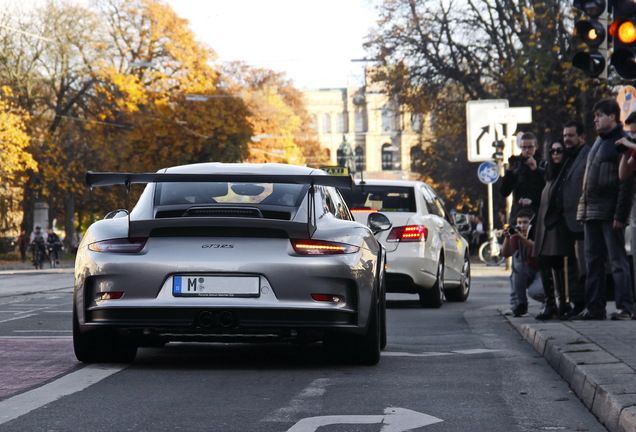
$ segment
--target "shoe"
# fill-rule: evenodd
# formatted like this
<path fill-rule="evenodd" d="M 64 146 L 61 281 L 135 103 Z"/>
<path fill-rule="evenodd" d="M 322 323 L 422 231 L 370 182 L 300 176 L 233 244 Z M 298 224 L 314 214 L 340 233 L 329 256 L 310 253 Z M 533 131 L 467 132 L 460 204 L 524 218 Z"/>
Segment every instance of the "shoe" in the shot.
<path fill-rule="evenodd" d="M 622 310 L 618 312 L 613 312 L 610 316 L 611 321 L 612 320 L 631 320 L 632 318 L 632 314 L 626 311 Z"/>
<path fill-rule="evenodd" d="M 546 307 L 543 311 L 536 316 L 535 317 L 536 320 L 543 321 L 555 319 L 557 315 L 552 308 Z"/>
<path fill-rule="evenodd" d="M 510 308 L 508 309 L 503 312 L 502 311 L 502 315 L 507 316 L 512 316 L 514 314 L 512 308 Z"/>
<path fill-rule="evenodd" d="M 575 307 L 570 310 L 559 316 L 559 319 L 564 320 L 568 320 L 577 315 L 581 314 L 585 309 L 580 307 L 575 306 Z"/>
<path fill-rule="evenodd" d="M 590 314 L 588 310 L 584 310 L 584 311 L 578 314 L 571 317 L 570 319 L 573 320 L 604 320 L 607 318 L 604 316 L 597 316 Z"/>
<path fill-rule="evenodd" d="M 527 316 L 528 314 L 528 305 L 526 304 L 520 304 L 514 308 L 513 311 L 513 316 L 516 317 L 520 317 Z"/>

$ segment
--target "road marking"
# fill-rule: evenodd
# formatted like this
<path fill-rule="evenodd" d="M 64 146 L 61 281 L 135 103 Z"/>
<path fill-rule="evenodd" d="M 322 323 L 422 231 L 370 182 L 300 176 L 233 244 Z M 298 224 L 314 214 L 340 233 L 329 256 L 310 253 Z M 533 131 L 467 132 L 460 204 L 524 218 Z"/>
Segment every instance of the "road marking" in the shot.
<path fill-rule="evenodd" d="M 331 380 L 327 378 L 320 378 L 315 380 L 290 401 L 288 405 L 277 410 L 272 414 L 261 420 L 267 422 L 289 422 L 293 417 L 298 415 L 298 413 L 314 411 L 318 409 L 321 403 L 319 398 L 326 392 L 326 388 L 330 383 Z"/>
<path fill-rule="evenodd" d="M 13 333 L 72 333 L 72 330 L 14 330 Z"/>
<path fill-rule="evenodd" d="M 28 318 L 34 316 L 38 315 L 36 314 L 32 314 L 30 315 L 25 315 L 17 317 L 7 319 L 3 320 L 0 320 L 0 323 L 4 323 L 16 320 Z"/>
<path fill-rule="evenodd" d="M 500 351 L 501 350 L 483 349 L 469 349 L 467 350 L 461 350 L 446 352 L 431 352 L 419 353 L 399 352 L 383 351 L 381 355 L 387 357 L 426 357 L 439 356 L 464 355 L 469 355 L 491 353 Z"/>
<path fill-rule="evenodd" d="M 384 424 L 380 432 L 402 432 L 441 422 L 444 421 L 432 416 L 407 409 L 394 407 L 389 407 L 384 410 L 384 415 L 336 415 L 305 418 L 299 421 L 286 432 L 313 432 L 323 426 L 341 424 L 374 424 L 379 423 Z"/>
<path fill-rule="evenodd" d="M 81 391 L 94 384 L 128 367 L 128 365 L 116 365 L 94 364 L 85 367 L 77 371 L 64 376 L 50 383 L 43 386 L 7 399 L 0 403 L 0 424 L 6 423 L 45 405 L 55 401 L 65 396 Z"/>

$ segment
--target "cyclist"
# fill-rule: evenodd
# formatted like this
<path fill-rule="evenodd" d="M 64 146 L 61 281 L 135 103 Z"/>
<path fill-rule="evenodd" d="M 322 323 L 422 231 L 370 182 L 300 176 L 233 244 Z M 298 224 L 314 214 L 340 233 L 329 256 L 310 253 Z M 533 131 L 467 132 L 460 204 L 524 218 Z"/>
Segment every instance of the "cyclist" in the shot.
<path fill-rule="evenodd" d="M 43 258 L 46 253 L 46 249 L 45 244 L 47 237 L 47 233 L 43 232 L 40 225 L 36 225 L 34 230 L 30 235 L 30 242 L 32 254 L 32 258 L 33 264 L 37 267 L 38 263 L 36 260 L 38 250 Z"/>
<path fill-rule="evenodd" d="M 46 243 L 47 249 L 50 254 L 54 254 L 56 264 L 59 264 L 59 252 L 61 248 L 61 242 L 58 235 L 50 228 L 47 232 L 47 238 Z"/>

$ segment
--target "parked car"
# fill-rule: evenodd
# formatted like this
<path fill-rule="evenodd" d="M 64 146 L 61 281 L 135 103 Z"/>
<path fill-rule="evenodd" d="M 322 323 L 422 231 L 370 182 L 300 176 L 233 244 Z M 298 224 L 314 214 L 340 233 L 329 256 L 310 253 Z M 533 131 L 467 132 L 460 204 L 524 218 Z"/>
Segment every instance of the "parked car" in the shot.
<path fill-rule="evenodd" d="M 168 168 L 155 173 L 87 173 L 87 183 L 90 187 L 148 182 L 132 212 L 118 210 L 90 226 L 79 245 L 76 262 L 73 315 L 73 340 L 76 357 L 83 362 L 128 362 L 133 360 L 139 346 L 159 346 L 171 341 L 263 342 L 268 341 L 313 342 L 322 341 L 330 354 L 338 360 L 363 364 L 376 364 L 386 343 L 385 296 L 385 252 L 369 227 L 355 222 L 338 188 L 352 188 L 351 177 L 327 175 L 323 170 L 279 164 L 235 164 L 205 163 Z M 375 231 L 391 228 L 387 217 L 378 217 L 370 221 Z"/>
<path fill-rule="evenodd" d="M 446 210 L 442 201 L 428 185 L 419 181 L 379 180 L 365 180 L 358 183 L 348 199 L 354 218 L 361 223 L 365 223 L 369 215 L 380 212 L 386 215 L 393 225 L 391 230 L 379 233 L 377 237 L 387 250 L 387 292 L 411 293 L 418 294 L 422 306 L 437 308 L 442 305 L 444 298 L 449 301 L 464 301 L 468 298 L 470 290 L 470 265 L 468 243 L 460 233 Z"/>

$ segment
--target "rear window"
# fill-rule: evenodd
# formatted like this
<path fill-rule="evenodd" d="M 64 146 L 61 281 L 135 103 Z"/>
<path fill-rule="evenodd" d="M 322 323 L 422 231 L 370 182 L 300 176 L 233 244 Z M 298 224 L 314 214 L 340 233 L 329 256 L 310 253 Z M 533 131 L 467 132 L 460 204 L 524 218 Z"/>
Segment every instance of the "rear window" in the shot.
<path fill-rule="evenodd" d="M 202 204 L 252 204 L 275 205 L 289 207 L 298 207 L 304 196 L 307 185 L 298 184 L 262 183 L 243 183 L 222 182 L 178 183 L 158 183 L 155 198 L 155 205 Z"/>
<path fill-rule="evenodd" d="M 354 191 L 349 196 L 348 203 L 352 212 L 359 211 L 405 212 L 416 212 L 416 207 L 414 193 L 414 189 L 410 187 L 387 186 L 371 185 L 356 185 Z"/>

